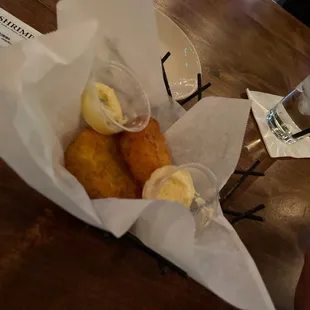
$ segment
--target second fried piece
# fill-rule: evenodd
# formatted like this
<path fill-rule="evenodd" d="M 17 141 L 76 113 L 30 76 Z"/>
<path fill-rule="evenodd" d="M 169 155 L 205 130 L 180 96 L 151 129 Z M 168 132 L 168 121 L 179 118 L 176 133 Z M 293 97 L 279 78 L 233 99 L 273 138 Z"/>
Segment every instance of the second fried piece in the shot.
<path fill-rule="evenodd" d="M 164 166 L 172 164 L 170 151 L 169 152 L 166 140 L 163 134 L 160 130 L 160 126 L 157 120 L 151 118 L 149 123 L 145 129 L 140 132 L 123 132 L 120 136 L 120 150 L 132 173 L 136 180 L 142 185 L 148 180 L 150 176 L 155 170 Z"/>

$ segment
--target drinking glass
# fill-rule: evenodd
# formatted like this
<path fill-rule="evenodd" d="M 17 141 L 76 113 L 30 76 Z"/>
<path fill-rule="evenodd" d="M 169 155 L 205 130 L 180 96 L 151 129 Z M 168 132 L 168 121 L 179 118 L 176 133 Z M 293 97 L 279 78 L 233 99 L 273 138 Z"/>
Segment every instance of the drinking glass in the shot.
<path fill-rule="evenodd" d="M 276 137 L 285 143 L 292 144 L 304 138 L 308 138 L 310 134 L 310 76 L 309 76 L 285 97 L 273 108 L 269 112 L 266 118 L 270 129 Z"/>

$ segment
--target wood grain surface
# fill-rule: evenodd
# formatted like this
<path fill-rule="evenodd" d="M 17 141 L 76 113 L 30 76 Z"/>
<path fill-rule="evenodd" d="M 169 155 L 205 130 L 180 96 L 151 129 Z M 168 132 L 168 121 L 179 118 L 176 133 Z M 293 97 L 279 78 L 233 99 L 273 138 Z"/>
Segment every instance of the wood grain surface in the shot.
<path fill-rule="evenodd" d="M 158 309 L 164 308 L 179 309 L 234 309 L 213 294 L 190 279 L 183 277 L 174 271 L 162 276 L 157 260 L 141 250 L 131 241 L 125 238 L 118 240 L 105 239 L 102 234 L 69 215 L 25 184 L 4 162 L 0 161 L 0 308 L 7 309 Z M 175 21 L 187 34 L 196 48 L 202 64 L 203 82 L 211 81 L 212 85 L 203 95 L 210 96 L 243 97 L 246 88 L 283 95 L 309 74 L 310 52 L 310 30 L 270 0 L 157 0 L 156 6 Z M 262 161 L 259 170 L 266 171 L 265 178 L 250 177 L 225 204 L 228 209 L 245 210 L 261 203 L 266 203 L 266 222 L 240 221 L 235 227 L 257 264 L 265 282 L 278 309 L 291 309 L 295 286 L 302 265 L 302 252 L 297 245 L 301 231 L 310 223 L 309 212 L 309 183 L 310 169 L 309 160 L 271 160 L 266 151 L 252 115 L 248 124 L 241 156 L 238 166 L 241 170 L 247 168 L 257 159 Z M 55 5 L 57 0 L 1 0 L 0 6 L 44 34 L 56 29 Z M 236 181 L 235 175 L 228 183 L 226 190 Z M 196 102 L 187 103 L 188 109 Z"/>

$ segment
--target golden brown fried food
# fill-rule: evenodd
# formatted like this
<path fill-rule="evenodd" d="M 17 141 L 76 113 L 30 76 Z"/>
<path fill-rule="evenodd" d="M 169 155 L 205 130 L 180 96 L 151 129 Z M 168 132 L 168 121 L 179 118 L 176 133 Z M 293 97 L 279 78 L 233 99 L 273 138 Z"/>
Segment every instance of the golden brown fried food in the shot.
<path fill-rule="evenodd" d="M 152 173 L 157 169 L 167 165 L 172 165 L 171 156 L 164 136 L 161 132 L 159 123 L 154 119 L 151 118 L 149 123 L 145 129 L 140 132 L 125 132 L 120 135 L 120 150 L 132 173 L 136 180 L 142 185 L 147 181 Z"/>
<path fill-rule="evenodd" d="M 90 128 L 85 128 L 80 134 L 69 146 L 65 152 L 65 166 L 77 179 L 84 187 L 90 198 L 94 199 L 99 198 L 115 197 L 120 198 L 141 198 L 141 191 L 137 185 L 121 156 L 118 146 L 118 142 L 116 136 L 105 136 L 96 132 Z"/>

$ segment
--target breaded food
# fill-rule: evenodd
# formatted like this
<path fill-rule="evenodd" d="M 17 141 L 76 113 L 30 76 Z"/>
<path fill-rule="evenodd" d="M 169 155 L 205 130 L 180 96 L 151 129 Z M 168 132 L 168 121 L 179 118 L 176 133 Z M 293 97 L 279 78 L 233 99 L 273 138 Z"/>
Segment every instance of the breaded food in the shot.
<path fill-rule="evenodd" d="M 65 166 L 77 179 L 84 187 L 90 198 L 94 199 L 99 198 L 115 197 L 120 198 L 141 198 L 141 192 L 124 161 L 120 153 L 118 146 L 118 142 L 116 136 L 106 136 L 98 133 L 90 128 L 85 128 L 79 135 L 68 147 L 65 153 Z"/>
<path fill-rule="evenodd" d="M 124 132 L 120 134 L 120 150 L 132 173 L 135 179 L 143 186 L 144 184 L 155 170 L 164 166 L 172 164 L 170 151 L 169 152 L 166 140 L 163 134 L 160 130 L 160 126 L 157 120 L 151 118 L 149 123 L 145 129 L 140 132 Z"/>

